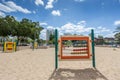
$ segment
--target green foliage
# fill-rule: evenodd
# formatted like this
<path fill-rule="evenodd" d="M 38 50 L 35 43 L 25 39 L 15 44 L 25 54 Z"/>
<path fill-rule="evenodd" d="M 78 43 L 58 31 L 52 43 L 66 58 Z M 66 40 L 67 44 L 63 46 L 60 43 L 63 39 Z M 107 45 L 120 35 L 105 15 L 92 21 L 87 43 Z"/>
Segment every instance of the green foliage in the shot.
<path fill-rule="evenodd" d="M 117 44 L 120 44 L 120 32 L 118 33 L 117 33 L 113 36 L 115 36 L 115 39 Z"/>
<path fill-rule="evenodd" d="M 71 46 L 72 45 L 72 41 L 71 40 L 67 40 L 69 41 L 66 41 L 65 45 L 67 46 Z"/>
<path fill-rule="evenodd" d="M 6 16 L 5 18 L 0 18 L 0 36 L 6 37 L 7 36 L 11 35 L 12 27 L 13 24 L 14 26 L 14 19 L 15 21 L 14 17 L 10 16 Z"/>
<path fill-rule="evenodd" d="M 118 25 L 115 32 L 117 32 L 114 36 L 117 44 L 120 44 L 120 25 Z"/>
<path fill-rule="evenodd" d="M 50 34 L 49 42 L 47 43 L 51 44 L 54 44 L 55 42 L 55 36 L 52 34 Z"/>
<path fill-rule="evenodd" d="M 105 41 L 104 42 L 104 37 L 102 35 L 98 35 L 98 38 L 96 42 L 94 43 L 98 45 L 103 45 Z"/>
<path fill-rule="evenodd" d="M 30 38 L 34 40 L 37 39 L 39 39 L 40 32 L 43 28 L 39 25 L 39 22 L 31 22 L 33 21 L 25 18 L 24 18 L 20 21 L 14 20 L 16 19 L 12 16 L 9 15 L 5 17 L 0 17 L 0 36 L 6 37 L 9 36 L 14 36 L 12 37 L 17 36 L 19 42 L 20 39 L 25 39 Z"/>

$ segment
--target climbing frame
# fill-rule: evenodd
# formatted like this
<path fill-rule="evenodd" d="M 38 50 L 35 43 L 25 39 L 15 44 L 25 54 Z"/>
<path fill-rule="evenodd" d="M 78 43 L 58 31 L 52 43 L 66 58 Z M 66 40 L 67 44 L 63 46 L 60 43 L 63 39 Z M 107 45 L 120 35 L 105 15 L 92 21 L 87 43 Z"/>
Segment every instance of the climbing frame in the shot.
<path fill-rule="evenodd" d="M 12 52 L 16 51 L 16 43 L 14 42 L 5 42 L 4 45 L 4 52 Z"/>
<path fill-rule="evenodd" d="M 61 36 L 59 40 L 59 49 L 60 59 L 89 59 L 90 57 L 90 40 L 88 36 Z M 68 40 L 69 42 L 69 44 L 70 44 L 71 41 L 71 45 L 70 45 L 66 45 L 65 42 L 66 44 Z"/>

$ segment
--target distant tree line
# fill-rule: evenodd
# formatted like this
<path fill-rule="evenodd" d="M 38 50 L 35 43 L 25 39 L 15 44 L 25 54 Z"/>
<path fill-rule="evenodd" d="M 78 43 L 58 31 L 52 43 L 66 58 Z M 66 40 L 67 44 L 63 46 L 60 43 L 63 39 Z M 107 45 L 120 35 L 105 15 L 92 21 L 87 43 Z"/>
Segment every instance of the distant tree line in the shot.
<path fill-rule="evenodd" d="M 40 31 L 44 28 L 40 26 L 39 22 L 33 22 L 33 21 L 26 18 L 24 18 L 20 21 L 18 21 L 12 16 L 8 15 L 5 17 L 0 17 L 0 38 L 1 36 L 3 40 L 4 39 L 9 36 L 13 37 L 17 37 L 18 42 L 22 39 L 27 39 L 28 38 L 34 40 L 36 39 L 39 40 Z"/>
<path fill-rule="evenodd" d="M 119 44 L 120 44 L 120 25 L 118 25 L 115 32 L 117 33 L 113 36 L 115 36 L 116 43 Z"/>
<path fill-rule="evenodd" d="M 54 34 L 50 34 L 50 35 L 49 39 L 48 44 L 55 44 L 55 35 Z"/>

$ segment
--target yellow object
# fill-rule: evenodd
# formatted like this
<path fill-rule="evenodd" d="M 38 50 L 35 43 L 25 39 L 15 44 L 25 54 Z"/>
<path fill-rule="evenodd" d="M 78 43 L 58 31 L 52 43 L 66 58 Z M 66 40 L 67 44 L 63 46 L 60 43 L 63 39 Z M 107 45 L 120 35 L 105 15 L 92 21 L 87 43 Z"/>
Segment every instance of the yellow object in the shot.
<path fill-rule="evenodd" d="M 34 42 L 34 48 L 37 49 L 38 47 L 38 43 L 36 42 Z"/>
<path fill-rule="evenodd" d="M 4 52 L 12 52 L 16 50 L 16 43 L 14 42 L 5 42 L 4 47 Z"/>

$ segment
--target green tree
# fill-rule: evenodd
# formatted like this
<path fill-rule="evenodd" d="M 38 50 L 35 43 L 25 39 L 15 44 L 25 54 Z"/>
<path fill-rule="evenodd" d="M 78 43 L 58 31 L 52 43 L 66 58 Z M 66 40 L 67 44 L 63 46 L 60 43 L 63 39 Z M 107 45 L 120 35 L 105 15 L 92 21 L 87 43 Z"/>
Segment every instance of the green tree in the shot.
<path fill-rule="evenodd" d="M 32 22 L 31 25 L 31 32 L 29 36 L 31 39 L 36 40 L 34 39 L 39 39 L 40 31 L 43 30 L 43 27 L 40 26 L 39 22 Z"/>
<path fill-rule="evenodd" d="M 67 40 L 65 45 L 67 46 L 71 46 L 72 45 L 72 41 L 71 40 Z"/>
<path fill-rule="evenodd" d="M 113 36 L 115 36 L 115 39 L 117 44 L 120 44 L 120 32 L 118 33 L 117 33 Z"/>
<path fill-rule="evenodd" d="M 31 22 L 33 21 L 25 18 L 23 18 L 20 22 L 16 20 L 15 19 L 13 16 L 7 15 L 9 16 L 4 17 L 0 17 L 0 36 L 5 37 L 10 36 L 14 36 L 12 37 L 16 36 L 18 38 L 18 42 L 20 39 L 27 40 L 25 39 L 30 38 L 34 40 L 37 39 L 39 39 L 40 32 L 43 28 L 39 25 L 39 22 Z"/>
<path fill-rule="evenodd" d="M 23 18 L 21 22 L 20 20 L 19 27 L 18 25 L 19 29 L 18 27 L 19 31 L 17 32 L 21 32 L 19 34 L 23 39 L 24 37 L 24 39 L 28 37 L 34 40 L 37 39 L 39 39 L 40 32 L 43 28 L 40 26 L 38 22 L 31 22 L 33 21 L 25 18 Z"/>
<path fill-rule="evenodd" d="M 31 25 L 32 21 L 28 19 L 24 18 L 23 18 L 21 22 L 20 20 L 20 25 L 19 26 L 21 29 L 22 30 L 21 35 L 23 37 L 29 37 L 29 36 L 31 32 Z"/>
<path fill-rule="evenodd" d="M 9 25 L 8 21 L 4 18 L 0 18 L 0 36 L 5 37 L 11 34 L 11 27 Z"/>
<path fill-rule="evenodd" d="M 5 17 L 0 17 L 0 37 L 1 35 L 3 39 L 5 42 L 5 37 L 7 40 L 7 37 L 11 35 L 12 31 L 12 26 L 14 26 L 14 24 L 15 18 L 13 16 L 9 16 L 9 15 Z"/>
<path fill-rule="evenodd" d="M 50 34 L 49 43 L 50 44 L 54 44 L 55 41 L 54 40 L 55 36 L 52 34 Z"/>
<path fill-rule="evenodd" d="M 117 45 L 118 44 L 120 44 L 120 25 L 115 26 L 117 27 L 115 31 L 113 31 L 117 33 L 114 35 Z"/>
<path fill-rule="evenodd" d="M 95 43 L 99 45 L 103 45 L 104 43 L 104 37 L 102 35 L 98 35 L 98 38 L 96 42 Z"/>

